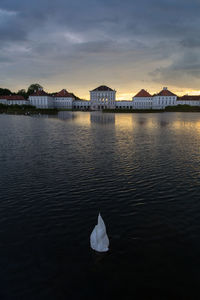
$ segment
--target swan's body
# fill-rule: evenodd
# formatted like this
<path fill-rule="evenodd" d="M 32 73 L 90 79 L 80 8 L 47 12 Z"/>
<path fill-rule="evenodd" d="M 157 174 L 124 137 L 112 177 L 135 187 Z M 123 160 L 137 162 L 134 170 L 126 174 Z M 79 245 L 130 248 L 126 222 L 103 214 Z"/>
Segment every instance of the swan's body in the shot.
<path fill-rule="evenodd" d="M 93 230 L 90 237 L 90 244 L 92 249 L 99 252 L 107 252 L 109 249 L 109 240 L 106 231 L 106 227 L 102 218 L 100 214 L 100 212 L 98 218 L 98 223 Z"/>

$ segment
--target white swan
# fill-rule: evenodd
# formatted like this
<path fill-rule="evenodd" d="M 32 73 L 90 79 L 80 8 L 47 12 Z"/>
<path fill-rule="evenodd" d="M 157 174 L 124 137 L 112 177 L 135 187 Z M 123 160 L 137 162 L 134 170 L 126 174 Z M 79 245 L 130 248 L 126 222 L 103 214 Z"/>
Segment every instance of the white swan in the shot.
<path fill-rule="evenodd" d="M 106 231 L 106 227 L 102 218 L 100 214 L 100 212 L 98 218 L 98 223 L 94 228 L 91 234 L 90 239 L 90 244 L 92 249 L 99 252 L 107 252 L 109 249 L 109 240 Z"/>

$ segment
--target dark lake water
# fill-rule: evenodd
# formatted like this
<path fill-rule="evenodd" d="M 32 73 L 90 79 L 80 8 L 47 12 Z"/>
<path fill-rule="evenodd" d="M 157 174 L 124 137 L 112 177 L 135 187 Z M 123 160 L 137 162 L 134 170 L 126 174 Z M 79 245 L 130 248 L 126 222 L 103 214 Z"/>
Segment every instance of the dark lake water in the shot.
<path fill-rule="evenodd" d="M 0 115 L 0 300 L 11 300 L 96 299 L 177 299 L 200 299 L 200 113 L 116 114 L 108 114 L 81 112 L 61 112 L 58 117 L 36 117 Z M 110 242 L 110 251 L 105 254 L 96 254 L 90 249 L 89 236 L 96 223 L 99 210 L 105 222 Z"/>

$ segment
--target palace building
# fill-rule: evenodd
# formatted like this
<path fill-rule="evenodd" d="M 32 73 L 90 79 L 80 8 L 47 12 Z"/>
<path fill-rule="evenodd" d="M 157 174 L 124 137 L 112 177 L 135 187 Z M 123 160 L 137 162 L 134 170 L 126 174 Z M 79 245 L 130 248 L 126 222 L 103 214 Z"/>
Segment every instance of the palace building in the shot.
<path fill-rule="evenodd" d="M 102 85 L 103 86 L 100 86 L 91 91 L 90 92 L 90 104 L 91 110 L 111 109 L 115 109 L 116 95 L 116 91 L 106 86 Z"/>
<path fill-rule="evenodd" d="M 80 99 L 72 93 L 69 93 L 66 89 L 62 89 L 60 92 L 53 94 L 49 94 L 44 91 L 40 88 L 39 90 L 34 92 L 33 94 L 29 96 L 29 100 L 30 104 L 38 108 L 47 108 L 68 109 L 80 109 L 84 110 L 89 109 L 90 105 L 89 101 L 82 100 Z"/>
<path fill-rule="evenodd" d="M 143 89 L 132 98 L 133 104 L 133 108 L 136 109 L 164 109 L 168 106 L 187 105 L 196 106 L 200 106 L 200 95 L 198 96 L 193 96 L 187 95 L 180 97 L 170 91 L 169 91 L 167 87 L 165 87 L 157 94 L 152 95 L 147 92 L 147 91 Z"/>
<path fill-rule="evenodd" d="M 159 93 L 151 95 L 146 89 L 142 89 L 130 100 L 124 100 L 116 101 L 116 91 L 105 85 L 102 85 L 90 91 L 90 101 L 80 99 L 72 93 L 71 93 L 64 89 L 54 94 L 48 94 L 41 88 L 36 91 L 31 95 L 30 95 L 28 100 L 24 99 L 23 97 L 18 95 L 0 96 L 0 103 L 7 105 L 32 105 L 38 108 L 48 108 L 66 109 L 89 110 L 95 111 L 106 109 L 136 109 L 140 110 L 145 109 L 164 109 L 168 106 L 186 105 L 195 106 L 200 106 L 200 95 L 190 95 L 178 96 L 169 90 L 165 86 Z"/>

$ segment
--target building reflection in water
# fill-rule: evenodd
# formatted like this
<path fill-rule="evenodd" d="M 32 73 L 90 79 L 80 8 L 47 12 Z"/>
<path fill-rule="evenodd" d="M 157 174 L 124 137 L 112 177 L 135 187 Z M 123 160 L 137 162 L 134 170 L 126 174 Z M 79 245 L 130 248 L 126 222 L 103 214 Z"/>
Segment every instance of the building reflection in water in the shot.
<path fill-rule="evenodd" d="M 162 120 L 160 122 L 160 127 L 165 127 L 169 125 L 169 122 Z"/>
<path fill-rule="evenodd" d="M 91 123 L 108 124 L 115 124 L 115 114 L 113 113 L 103 113 L 99 112 L 101 113 L 92 112 L 90 115 L 90 119 Z"/>
<path fill-rule="evenodd" d="M 131 130 L 133 129 L 133 125 L 134 119 L 133 114 L 127 114 L 129 113 L 124 114 L 118 113 L 120 114 L 116 114 L 116 122 L 115 122 L 117 129 L 126 129 Z"/>
<path fill-rule="evenodd" d="M 138 120 L 138 124 L 142 126 L 146 124 L 147 123 L 147 119 L 143 118 L 140 117 Z"/>
<path fill-rule="evenodd" d="M 174 131 L 187 131 L 195 127 L 196 133 L 200 134 L 200 126 L 199 115 L 194 113 L 192 114 L 193 118 L 191 120 L 191 114 L 170 113 L 147 114 L 115 113 L 89 112 L 60 111 L 57 115 L 36 115 L 30 116 L 36 118 L 46 118 L 54 120 L 70 121 L 80 125 L 89 127 L 93 124 L 102 124 L 106 125 L 112 124 L 115 128 L 115 130 L 120 132 L 124 135 L 126 131 L 137 133 L 138 131 L 145 130 L 148 134 L 152 134 L 156 130 L 160 130 L 161 128 Z"/>
<path fill-rule="evenodd" d="M 57 116 L 58 118 L 59 119 L 65 121 L 69 120 L 73 120 L 78 116 L 72 112 L 68 111 L 59 111 Z"/>

